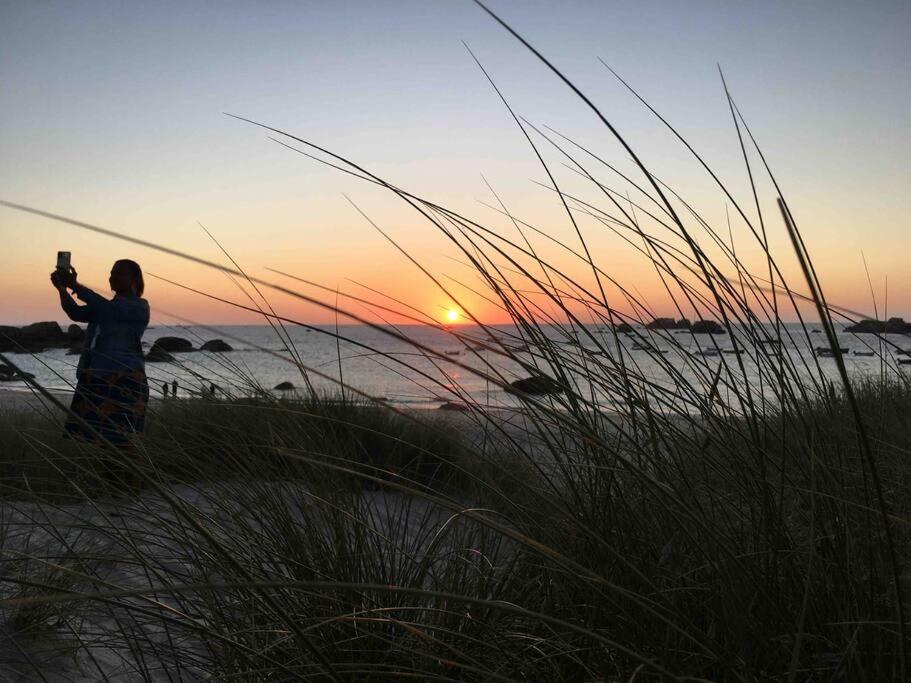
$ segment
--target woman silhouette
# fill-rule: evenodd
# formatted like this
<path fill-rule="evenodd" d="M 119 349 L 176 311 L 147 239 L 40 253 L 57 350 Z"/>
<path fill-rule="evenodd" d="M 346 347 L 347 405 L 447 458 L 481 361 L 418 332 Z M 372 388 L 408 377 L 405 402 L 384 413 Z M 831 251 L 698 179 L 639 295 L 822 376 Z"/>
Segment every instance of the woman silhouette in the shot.
<path fill-rule="evenodd" d="M 118 446 L 129 447 L 131 435 L 143 432 L 145 411 L 149 393 L 141 344 L 142 336 L 149 323 L 150 309 L 147 301 L 142 298 L 144 283 L 141 268 L 135 261 L 123 259 L 115 262 L 110 272 L 109 283 L 116 296 L 109 300 L 78 283 L 76 269 L 58 270 L 51 274 L 51 282 L 59 292 L 61 306 L 71 320 L 88 323 L 83 348 L 77 368 L 77 384 L 65 429 L 73 437 L 99 442 L 100 437 Z M 70 289 L 85 305 L 78 305 L 66 289 Z"/>

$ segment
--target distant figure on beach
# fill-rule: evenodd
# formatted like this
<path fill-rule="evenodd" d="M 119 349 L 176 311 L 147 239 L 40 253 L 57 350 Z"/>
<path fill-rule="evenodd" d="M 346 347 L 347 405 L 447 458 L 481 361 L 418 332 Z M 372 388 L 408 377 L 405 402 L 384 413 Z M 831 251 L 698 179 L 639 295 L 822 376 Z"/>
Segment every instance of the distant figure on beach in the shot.
<path fill-rule="evenodd" d="M 177 397 L 178 389 L 178 383 L 176 379 L 175 378 L 172 382 L 172 395 L 175 399 Z"/>
<path fill-rule="evenodd" d="M 169 387 L 168 383 L 164 382 L 163 384 L 162 382 L 162 389 L 163 397 L 166 398 L 168 397 Z"/>
<path fill-rule="evenodd" d="M 135 261 L 123 259 L 115 262 L 110 273 L 109 284 L 116 296 L 109 300 L 79 283 L 75 269 L 57 270 L 51 274 L 51 282 L 58 291 L 62 308 L 72 321 L 88 323 L 83 348 L 77 367 L 77 384 L 71 407 L 72 412 L 65 425 L 66 432 L 76 438 L 92 441 L 101 441 L 101 437 L 119 447 L 129 448 L 131 436 L 144 430 L 145 411 L 149 396 L 141 339 L 150 319 L 149 303 L 143 298 L 144 284 L 141 268 Z M 73 299 L 68 288 L 85 304 L 81 306 Z"/>

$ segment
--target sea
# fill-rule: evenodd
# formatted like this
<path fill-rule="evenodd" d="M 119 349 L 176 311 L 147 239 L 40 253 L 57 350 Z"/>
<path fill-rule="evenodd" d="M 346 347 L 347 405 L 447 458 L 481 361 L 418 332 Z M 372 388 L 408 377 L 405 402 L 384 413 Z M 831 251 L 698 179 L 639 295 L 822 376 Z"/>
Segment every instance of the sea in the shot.
<path fill-rule="evenodd" d="M 315 390 L 326 396 L 340 395 L 413 408 L 435 409 L 446 403 L 472 402 L 493 407 L 516 407 L 521 400 L 501 385 L 532 375 L 558 375 L 532 344 L 528 349 L 518 328 L 509 324 L 484 328 L 463 324 L 449 329 L 426 326 L 292 326 L 247 325 L 241 326 L 151 326 L 145 333 L 143 345 L 148 348 L 158 337 L 179 336 L 189 340 L 196 349 L 207 340 L 222 339 L 234 348 L 228 353 L 195 352 L 175 353 L 174 363 L 146 363 L 152 396 L 163 397 L 165 384 L 170 395 L 176 381 L 178 397 L 207 396 L 243 396 L 265 391 L 278 396 Z M 620 364 L 633 372 L 642 392 L 653 392 L 666 397 L 653 402 L 661 411 L 692 410 L 692 401 L 679 397 L 681 383 L 688 385 L 683 394 L 709 391 L 717 373 L 720 400 L 729 400 L 736 387 L 748 387 L 767 395 L 761 385 L 778 380 L 740 335 L 693 335 L 686 331 L 651 331 L 639 326 L 632 335 L 615 335 L 606 327 L 593 325 L 572 330 L 562 326 L 543 326 L 544 333 L 563 354 L 562 370 L 579 383 L 580 391 L 608 410 L 623 410 L 630 393 L 622 387 Z M 841 325 L 837 337 L 847 371 L 852 378 L 890 374 L 911 375 L 911 365 L 900 362 L 911 358 L 911 337 L 846 333 Z M 791 381 L 805 381 L 819 386 L 821 378 L 838 383 L 836 358 L 819 356 L 817 349 L 830 347 L 820 327 L 784 324 L 781 349 L 795 373 Z M 12 359 L 47 389 L 68 390 L 74 385 L 77 357 L 59 348 L 36 354 L 11 354 Z M 4 390 L 31 391 L 25 382 L 3 382 Z M 509 347 L 516 358 L 506 358 L 498 349 Z M 594 372 L 599 378 L 594 387 L 585 374 Z M 280 383 L 291 383 L 291 390 L 275 390 Z M 764 358 L 769 359 L 773 346 L 765 346 Z M 734 354 L 735 343 L 745 350 Z M 769 337 L 778 336 L 768 327 Z"/>

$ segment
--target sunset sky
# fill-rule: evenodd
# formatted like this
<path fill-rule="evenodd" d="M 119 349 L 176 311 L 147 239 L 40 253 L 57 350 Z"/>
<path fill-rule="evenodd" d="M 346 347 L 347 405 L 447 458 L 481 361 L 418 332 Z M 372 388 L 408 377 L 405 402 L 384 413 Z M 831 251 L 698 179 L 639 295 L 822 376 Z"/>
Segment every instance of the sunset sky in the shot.
<path fill-rule="evenodd" d="M 470 1 L 429 0 L 370 2 L 0 2 L 0 198 L 67 216 L 212 260 L 227 261 L 199 225 L 203 224 L 250 273 L 288 285 L 272 268 L 376 300 L 358 282 L 403 300 L 442 322 L 454 305 L 361 216 L 345 195 L 436 275 L 478 285 L 459 254 L 413 212 L 389 194 L 278 146 L 263 130 L 223 115 L 227 111 L 289 131 L 348 157 L 398 185 L 513 236 L 510 222 L 479 202 L 495 203 L 486 179 L 515 216 L 570 241 L 571 229 L 555 195 L 535 183 L 547 180 L 533 153 L 462 43 L 469 44 L 516 110 L 536 125 L 550 125 L 632 173 L 627 155 L 586 107 L 535 58 Z M 653 171 L 720 227 L 725 225 L 725 199 L 674 139 L 599 62 L 600 57 L 640 91 L 706 158 L 746 207 L 755 209 L 717 70 L 718 64 L 789 200 L 831 302 L 873 312 L 862 256 L 867 260 L 881 314 L 888 280 L 888 313 L 911 317 L 911 2 L 527 2 L 491 0 L 489 4 L 591 96 Z M 103 290 L 112 260 L 131 257 L 152 273 L 239 301 L 244 297 L 223 274 L 164 254 L 0 207 L 0 324 L 64 318 L 48 280 L 58 248 L 70 250 L 82 280 Z M 641 293 L 657 313 L 673 313 L 651 266 L 631 256 L 592 220 L 582 223 L 600 266 Z M 258 322 L 256 317 L 146 277 L 155 321 Z M 766 192 L 763 206 L 775 251 L 795 284 L 801 283 L 771 194 Z M 279 311 L 312 322 L 335 321 L 332 313 L 274 294 Z M 550 149 L 548 155 L 567 191 L 597 197 Z M 741 222 L 731 223 L 739 254 L 758 265 L 758 251 Z M 487 322 L 503 321 L 501 312 L 462 288 L 463 301 Z M 553 258 L 585 282 L 588 273 L 555 252 Z"/>

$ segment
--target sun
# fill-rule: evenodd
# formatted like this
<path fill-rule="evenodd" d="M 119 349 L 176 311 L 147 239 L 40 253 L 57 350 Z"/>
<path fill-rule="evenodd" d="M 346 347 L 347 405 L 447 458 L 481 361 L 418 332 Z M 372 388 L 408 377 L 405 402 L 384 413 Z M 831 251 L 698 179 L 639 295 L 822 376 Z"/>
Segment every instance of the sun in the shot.
<path fill-rule="evenodd" d="M 446 317 L 449 322 L 456 322 L 461 317 L 458 311 L 453 309 L 449 309 L 446 313 Z"/>

